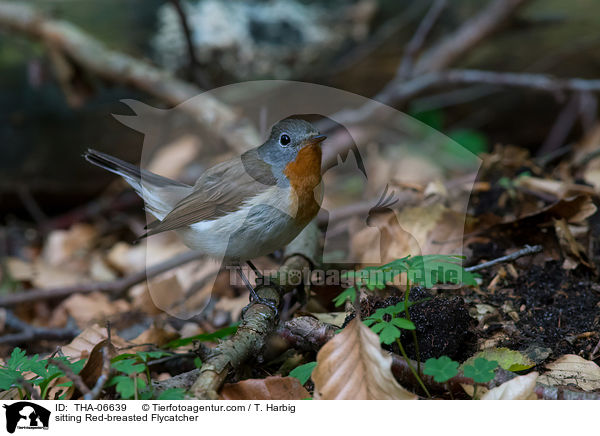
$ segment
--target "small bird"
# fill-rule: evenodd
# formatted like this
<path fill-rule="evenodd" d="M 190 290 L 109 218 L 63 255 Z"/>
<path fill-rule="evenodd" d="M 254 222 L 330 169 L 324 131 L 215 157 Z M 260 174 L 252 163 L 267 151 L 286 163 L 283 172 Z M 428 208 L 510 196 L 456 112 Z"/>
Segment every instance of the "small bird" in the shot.
<path fill-rule="evenodd" d="M 249 289 L 253 300 L 268 304 L 258 298 L 255 291 L 241 271 L 240 262 L 247 262 L 260 278 L 260 274 L 250 259 L 269 254 L 291 242 L 316 215 L 320 208 L 321 196 L 317 188 L 321 182 L 321 142 L 326 138 L 309 122 L 299 119 L 287 118 L 273 125 L 267 142 L 230 160 L 218 164 L 206 170 L 192 186 L 163 177 L 109 155 L 90 149 L 83 155 L 89 162 L 121 176 L 144 199 L 147 211 L 157 219 L 148 225 L 145 237 L 171 230 L 175 230 L 189 248 L 218 259 L 226 259 L 233 264 Z"/>

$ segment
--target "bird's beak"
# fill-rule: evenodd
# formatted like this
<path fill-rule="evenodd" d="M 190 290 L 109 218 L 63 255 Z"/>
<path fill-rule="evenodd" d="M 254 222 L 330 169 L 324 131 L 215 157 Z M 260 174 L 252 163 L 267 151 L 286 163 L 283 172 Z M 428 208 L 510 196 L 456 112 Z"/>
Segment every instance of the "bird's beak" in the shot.
<path fill-rule="evenodd" d="M 320 143 L 326 139 L 326 136 L 321 134 L 319 135 L 314 136 L 307 141 L 309 143 L 307 144 L 315 145 Z"/>

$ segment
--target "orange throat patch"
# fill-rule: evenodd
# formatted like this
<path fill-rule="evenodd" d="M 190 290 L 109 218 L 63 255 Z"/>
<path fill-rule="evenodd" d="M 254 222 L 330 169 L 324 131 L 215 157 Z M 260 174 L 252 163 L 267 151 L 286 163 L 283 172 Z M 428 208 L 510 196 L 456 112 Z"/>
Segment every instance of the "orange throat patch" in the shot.
<path fill-rule="evenodd" d="M 320 202 L 315 197 L 315 188 L 321 183 L 321 159 L 322 153 L 319 144 L 312 144 L 304 147 L 299 151 L 294 161 L 287 164 L 284 173 L 290 181 L 291 190 L 290 197 L 291 202 L 290 207 L 292 214 L 295 212 L 295 221 L 303 227 L 315 217 L 320 208 Z"/>

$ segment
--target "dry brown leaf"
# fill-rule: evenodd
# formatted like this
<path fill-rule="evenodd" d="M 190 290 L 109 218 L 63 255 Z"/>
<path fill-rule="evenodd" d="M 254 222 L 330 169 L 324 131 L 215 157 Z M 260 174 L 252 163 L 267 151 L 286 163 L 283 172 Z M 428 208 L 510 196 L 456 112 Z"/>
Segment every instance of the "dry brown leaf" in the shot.
<path fill-rule="evenodd" d="M 423 207 L 405 208 L 401 211 L 387 214 L 370 223 L 372 227 L 366 227 L 353 234 L 351 245 L 351 251 L 355 259 L 361 259 L 361 264 L 381 264 L 410 255 L 415 256 L 423 254 L 453 254 L 461 251 L 464 224 L 464 216 L 448 209 L 439 203 Z"/>
<path fill-rule="evenodd" d="M 526 375 L 519 376 L 492 389 L 479 398 L 482 400 L 533 400 L 537 399 L 537 395 L 533 392 L 539 375 L 537 372 L 532 372 Z"/>
<path fill-rule="evenodd" d="M 131 303 L 132 307 L 141 311 L 149 315 L 156 315 L 162 313 L 162 310 L 156 306 L 149 292 L 147 282 L 143 282 L 131 287 L 128 293 L 131 299 Z"/>
<path fill-rule="evenodd" d="M 249 292 L 245 292 L 238 297 L 234 298 L 222 297 L 215 305 L 215 310 L 221 310 L 225 312 L 230 313 L 232 319 L 239 319 L 241 315 L 243 308 L 247 306 L 249 302 Z"/>
<path fill-rule="evenodd" d="M 107 256 L 107 260 L 109 264 L 124 274 L 128 274 L 139 271 L 145 268 L 146 264 L 145 249 L 143 245 L 139 245 L 133 246 L 124 242 L 118 242 L 112 247 Z"/>
<path fill-rule="evenodd" d="M 18 258 L 12 257 L 5 258 L 6 266 L 10 275 L 14 280 L 21 281 L 31 281 L 34 276 L 34 269 L 33 265 L 29 262 L 24 261 Z"/>
<path fill-rule="evenodd" d="M 554 226 L 557 237 L 565 259 L 563 263 L 563 268 L 569 270 L 574 269 L 581 264 L 585 265 L 589 268 L 594 269 L 594 265 L 588 261 L 588 255 L 583 245 L 577 241 L 571 231 L 570 227 L 564 219 L 554 221 Z"/>
<path fill-rule="evenodd" d="M 69 286 L 86 283 L 92 281 L 84 273 L 53 266 L 46 263 L 41 259 L 36 259 L 33 264 L 33 269 L 34 273 L 32 283 L 35 287 L 42 288 L 49 288 Z"/>
<path fill-rule="evenodd" d="M 72 361 L 75 361 L 89 357 L 92 350 L 96 345 L 108 337 L 106 328 L 98 325 L 93 325 L 85 329 L 67 345 L 66 345 L 61 348 L 62 353 Z M 113 333 L 111 336 L 112 343 L 118 347 L 124 347 L 128 345 L 126 341 Z"/>
<path fill-rule="evenodd" d="M 130 304 L 123 299 L 112 301 L 104 294 L 100 292 L 96 292 L 87 295 L 79 294 L 74 294 L 64 301 L 62 305 L 70 316 L 74 319 L 80 328 L 84 328 L 94 321 L 99 321 L 111 315 L 126 312 L 130 309 Z"/>
<path fill-rule="evenodd" d="M 308 391 L 301 385 L 299 380 L 293 377 L 270 376 L 264 379 L 250 379 L 231 384 L 225 384 L 220 393 L 220 399 L 229 400 L 300 400 L 310 398 Z"/>
<path fill-rule="evenodd" d="M 137 344 L 148 344 L 150 343 L 160 347 L 173 340 L 179 338 L 179 335 L 175 329 L 169 325 L 159 325 L 165 323 L 154 323 L 151 327 L 143 332 L 130 342 Z"/>
<path fill-rule="evenodd" d="M 538 382 L 544 384 L 554 386 L 559 386 L 572 384 L 586 391 L 590 391 L 600 389 L 600 366 L 593 362 L 585 359 L 577 355 L 570 354 L 562 356 L 557 360 L 546 365 L 546 369 L 551 370 L 539 377 Z"/>
<path fill-rule="evenodd" d="M 83 223 L 77 223 L 67 230 L 54 230 L 49 234 L 42 252 L 42 257 L 45 263 L 53 267 L 60 266 L 64 268 L 67 263 L 71 268 L 78 270 L 82 267 L 80 263 L 82 255 L 88 251 L 94 239 L 97 235 L 97 231 L 93 226 Z"/>
<path fill-rule="evenodd" d="M 346 328 L 323 346 L 317 356 L 317 365 L 312 375 L 315 386 L 315 399 L 333 399 L 337 400 L 346 399 L 365 400 L 369 399 L 378 400 L 388 399 L 405 400 L 417 399 L 417 396 L 408 391 L 398 384 L 391 371 L 392 357 L 381 349 L 378 336 L 358 320 L 354 318 Z"/>
<path fill-rule="evenodd" d="M 150 171 L 168 178 L 175 179 L 179 179 L 183 170 L 189 163 L 194 161 L 200 150 L 200 139 L 196 136 L 185 134 L 174 141 L 160 148 L 153 157 L 147 169 Z"/>

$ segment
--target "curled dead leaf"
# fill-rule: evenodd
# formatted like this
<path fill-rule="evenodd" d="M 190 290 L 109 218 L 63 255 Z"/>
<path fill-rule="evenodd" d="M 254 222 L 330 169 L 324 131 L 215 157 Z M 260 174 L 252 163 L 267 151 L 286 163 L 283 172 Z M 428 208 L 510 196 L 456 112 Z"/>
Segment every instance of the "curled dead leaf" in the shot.
<path fill-rule="evenodd" d="M 299 380 L 293 377 L 270 376 L 264 379 L 250 379 L 231 384 L 225 384 L 221 391 L 220 398 L 226 400 L 300 400 L 310 398 L 310 394 L 301 384 Z"/>
<path fill-rule="evenodd" d="M 600 367 L 594 362 L 583 358 L 577 355 L 570 354 L 561 356 L 558 360 L 545 365 L 550 371 L 539 377 L 538 382 L 546 385 L 557 386 L 572 384 L 586 391 L 592 391 L 600 388 Z"/>
<path fill-rule="evenodd" d="M 354 318 L 346 328 L 323 346 L 317 356 L 317 365 L 312 375 L 315 386 L 315 399 L 328 399 L 381 400 L 386 399 L 393 400 L 408 400 L 417 399 L 416 395 L 408 391 L 398 384 L 391 371 L 392 358 L 381 349 L 378 336 L 358 320 Z"/>
<path fill-rule="evenodd" d="M 526 375 L 516 377 L 490 390 L 480 397 L 481 400 L 534 400 L 538 398 L 534 391 L 539 374 L 536 372 L 532 372 Z"/>

